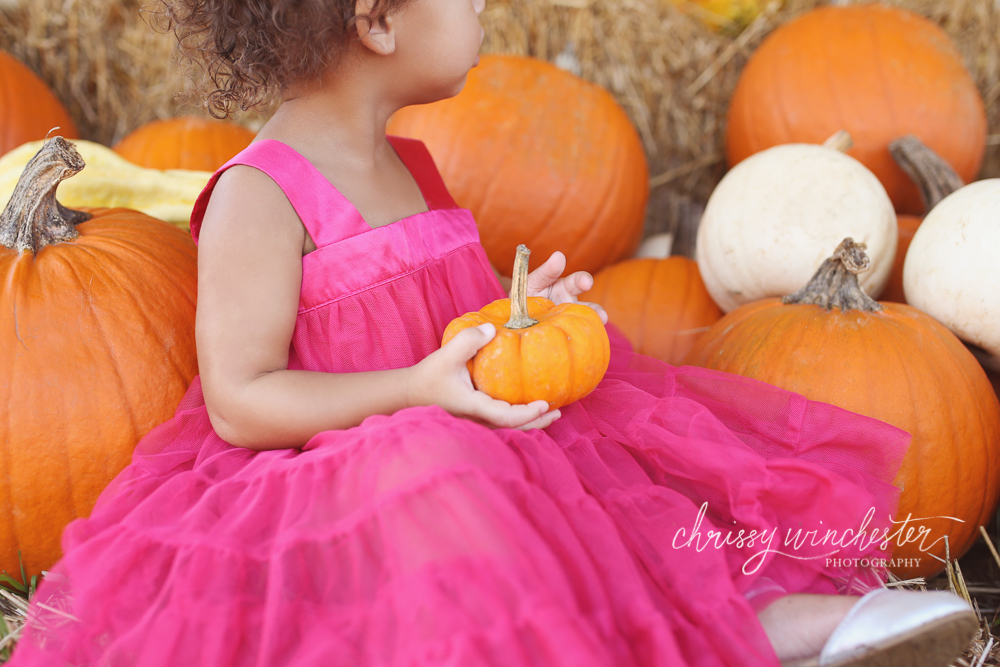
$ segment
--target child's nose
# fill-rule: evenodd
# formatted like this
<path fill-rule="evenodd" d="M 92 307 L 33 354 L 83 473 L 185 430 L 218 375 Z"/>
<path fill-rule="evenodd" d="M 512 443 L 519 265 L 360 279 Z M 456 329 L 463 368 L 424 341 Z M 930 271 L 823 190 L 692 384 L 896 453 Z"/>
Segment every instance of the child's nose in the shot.
<path fill-rule="evenodd" d="M 473 0 L 473 5 L 477 15 L 481 13 L 485 8 L 486 0 Z"/>

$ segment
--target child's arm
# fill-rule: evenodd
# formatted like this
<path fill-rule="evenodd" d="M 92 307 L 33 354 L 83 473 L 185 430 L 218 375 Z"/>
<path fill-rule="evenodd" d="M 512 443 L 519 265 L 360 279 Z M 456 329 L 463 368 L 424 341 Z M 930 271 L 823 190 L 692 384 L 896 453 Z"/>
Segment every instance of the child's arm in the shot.
<path fill-rule="evenodd" d="M 558 411 L 547 412 L 543 401 L 513 406 L 472 389 L 465 362 L 493 336 L 476 329 L 456 338 L 411 368 L 342 374 L 287 369 L 289 347 L 297 315 L 305 231 L 293 208 L 275 183 L 263 173 L 250 167 L 236 166 L 221 176 L 210 201 L 199 239 L 198 296 L 196 330 L 199 367 L 208 414 L 218 435 L 232 444 L 253 449 L 275 449 L 301 446 L 321 431 L 353 427 L 372 414 L 390 414 L 407 406 L 437 404 L 452 413 L 489 425 L 519 428 L 544 428 L 559 415 Z"/>

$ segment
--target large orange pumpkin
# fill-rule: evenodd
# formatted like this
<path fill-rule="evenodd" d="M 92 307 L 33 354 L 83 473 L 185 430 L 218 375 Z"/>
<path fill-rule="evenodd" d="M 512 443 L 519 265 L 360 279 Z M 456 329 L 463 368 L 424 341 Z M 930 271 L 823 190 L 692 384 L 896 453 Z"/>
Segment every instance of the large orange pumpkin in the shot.
<path fill-rule="evenodd" d="M 677 366 L 699 337 L 713 324 L 723 316 L 723 312 L 710 296 L 703 282 L 696 261 L 685 257 L 672 256 L 664 258 L 632 258 L 612 265 L 595 274 L 592 289 L 578 296 L 578 300 L 598 303 L 607 311 L 609 322 L 616 325 L 629 340 L 636 352 L 657 358 Z"/>
<path fill-rule="evenodd" d="M 917 185 L 925 215 L 944 198 L 964 185 L 963 181 L 948 164 L 912 134 L 896 140 L 890 144 L 890 152 L 897 163 Z M 880 296 L 881 300 L 906 304 L 902 275 L 906 254 L 916 230 L 923 221 L 923 216 L 905 215 L 897 215 L 898 231 L 898 242 L 893 264 L 888 281 Z"/>
<path fill-rule="evenodd" d="M 862 245 L 847 240 L 821 268 L 807 287 L 788 297 L 763 299 L 743 305 L 718 321 L 687 355 L 685 363 L 755 378 L 797 393 L 890 423 L 912 434 L 912 442 L 894 483 L 902 489 L 896 521 L 912 516 L 909 527 L 930 531 L 922 545 L 897 538 L 893 542 L 894 573 L 902 577 L 931 576 L 944 569 L 945 545 L 943 537 L 947 535 L 952 559 L 961 557 L 977 539 L 979 526 L 992 520 L 1000 494 L 1000 404 L 981 365 L 955 335 L 930 316 L 908 305 L 873 301 L 859 288 L 855 274 L 868 263 Z M 899 565 L 898 559 L 920 559 L 916 566 Z M 939 519 L 915 521 L 927 517 L 951 517 L 961 520 Z"/>
<path fill-rule="evenodd" d="M 133 163 L 143 167 L 155 169 L 181 169 L 214 172 L 251 143 L 255 136 L 250 130 L 231 122 L 192 117 L 178 117 L 165 120 L 152 121 L 131 132 L 114 146 L 115 151 Z"/>
<path fill-rule="evenodd" d="M 512 267 L 516 244 L 523 242 L 533 249 L 533 261 L 541 265 L 556 249 L 565 252 L 568 272 L 583 270 L 595 273 L 605 266 L 630 256 L 640 241 L 649 192 L 648 169 L 640 138 L 623 110 L 606 90 L 538 59 L 509 55 L 486 55 L 470 72 L 464 88 L 457 96 L 430 104 L 406 107 L 393 114 L 387 126 L 387 133 L 421 139 L 429 148 L 455 201 L 474 214 L 487 255 L 494 267 Z"/>
<path fill-rule="evenodd" d="M 899 213 L 919 215 L 924 211 L 915 186 L 891 158 L 887 145 L 898 137 L 913 133 L 951 164 L 963 179 L 970 182 L 977 174 L 984 156 L 987 125 L 983 101 L 956 48 L 938 25 L 907 10 L 875 4 L 820 7 L 776 29 L 752 55 L 741 75 L 729 106 L 726 137 L 728 162 L 731 166 L 761 150 L 784 143 L 820 143 L 838 129 L 848 130 L 856 145 L 847 153 L 861 162 L 879 177 Z"/>
<path fill-rule="evenodd" d="M 46 84 L 27 67 L 8 53 L 0 51 L 0 107 L 0 156 L 25 143 L 43 139 L 55 128 L 59 127 L 59 134 L 65 137 L 78 138 L 77 128 L 61 102 L 56 98 Z"/>
<path fill-rule="evenodd" d="M 194 333 L 197 256 L 189 233 L 130 209 L 68 210 L 56 203 L 55 191 L 59 181 L 78 172 L 85 165 L 71 144 L 60 137 L 51 138 L 28 166 L 0 220 L 0 364 L 5 369 L 0 384 L 0 467 L 0 569 L 19 576 L 19 549 L 29 576 L 52 566 L 60 555 L 60 532 L 69 521 L 89 514 L 100 492 L 130 460 L 134 446 L 148 430 L 172 416 L 178 402 L 197 373 Z"/>
<path fill-rule="evenodd" d="M 529 250 L 522 244 L 517 247 L 510 298 L 499 299 L 474 312 L 467 313 L 451 321 L 443 333 L 442 346 L 464 329 L 488 323 L 494 323 L 497 335 L 468 361 L 468 367 L 474 387 L 494 398 L 513 404 L 526 404 L 538 400 L 547 400 L 550 410 L 562 407 L 589 394 L 603 377 L 610 363 L 610 341 L 600 317 L 592 307 L 577 303 L 554 304 L 547 298 L 526 296 Z"/>

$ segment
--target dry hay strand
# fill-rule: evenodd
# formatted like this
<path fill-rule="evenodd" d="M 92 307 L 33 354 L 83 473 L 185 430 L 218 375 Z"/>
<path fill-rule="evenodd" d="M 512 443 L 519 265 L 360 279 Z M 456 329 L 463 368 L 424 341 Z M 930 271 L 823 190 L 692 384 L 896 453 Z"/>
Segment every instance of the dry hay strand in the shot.
<path fill-rule="evenodd" d="M 13 594 L 4 588 L 0 587 L 0 664 L 10 658 L 17 641 L 21 636 L 28 611 L 28 603 L 26 598 Z"/>

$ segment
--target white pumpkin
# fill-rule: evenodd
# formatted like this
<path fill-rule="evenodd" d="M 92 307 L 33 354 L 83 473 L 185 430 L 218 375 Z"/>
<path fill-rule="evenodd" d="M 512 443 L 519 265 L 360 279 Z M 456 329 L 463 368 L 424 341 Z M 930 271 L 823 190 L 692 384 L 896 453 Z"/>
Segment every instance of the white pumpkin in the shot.
<path fill-rule="evenodd" d="M 963 340 L 983 348 L 993 359 L 979 359 L 996 370 L 1000 369 L 1000 258 L 1000 179 L 987 179 L 966 185 L 945 198 L 928 213 L 914 235 L 905 258 L 903 270 L 903 288 L 908 303 L 936 318 Z"/>
<path fill-rule="evenodd" d="M 808 144 L 785 144 L 762 151 L 735 165 L 724 177 L 710 197 L 697 234 L 695 257 L 709 293 L 726 313 L 741 305 L 761 298 L 791 294 L 806 283 L 846 236 L 866 244 L 871 263 L 869 270 L 859 276 L 860 285 L 874 299 L 888 280 L 898 240 L 897 223 L 893 206 L 883 186 L 874 174 L 858 161 L 831 147 Z"/>

